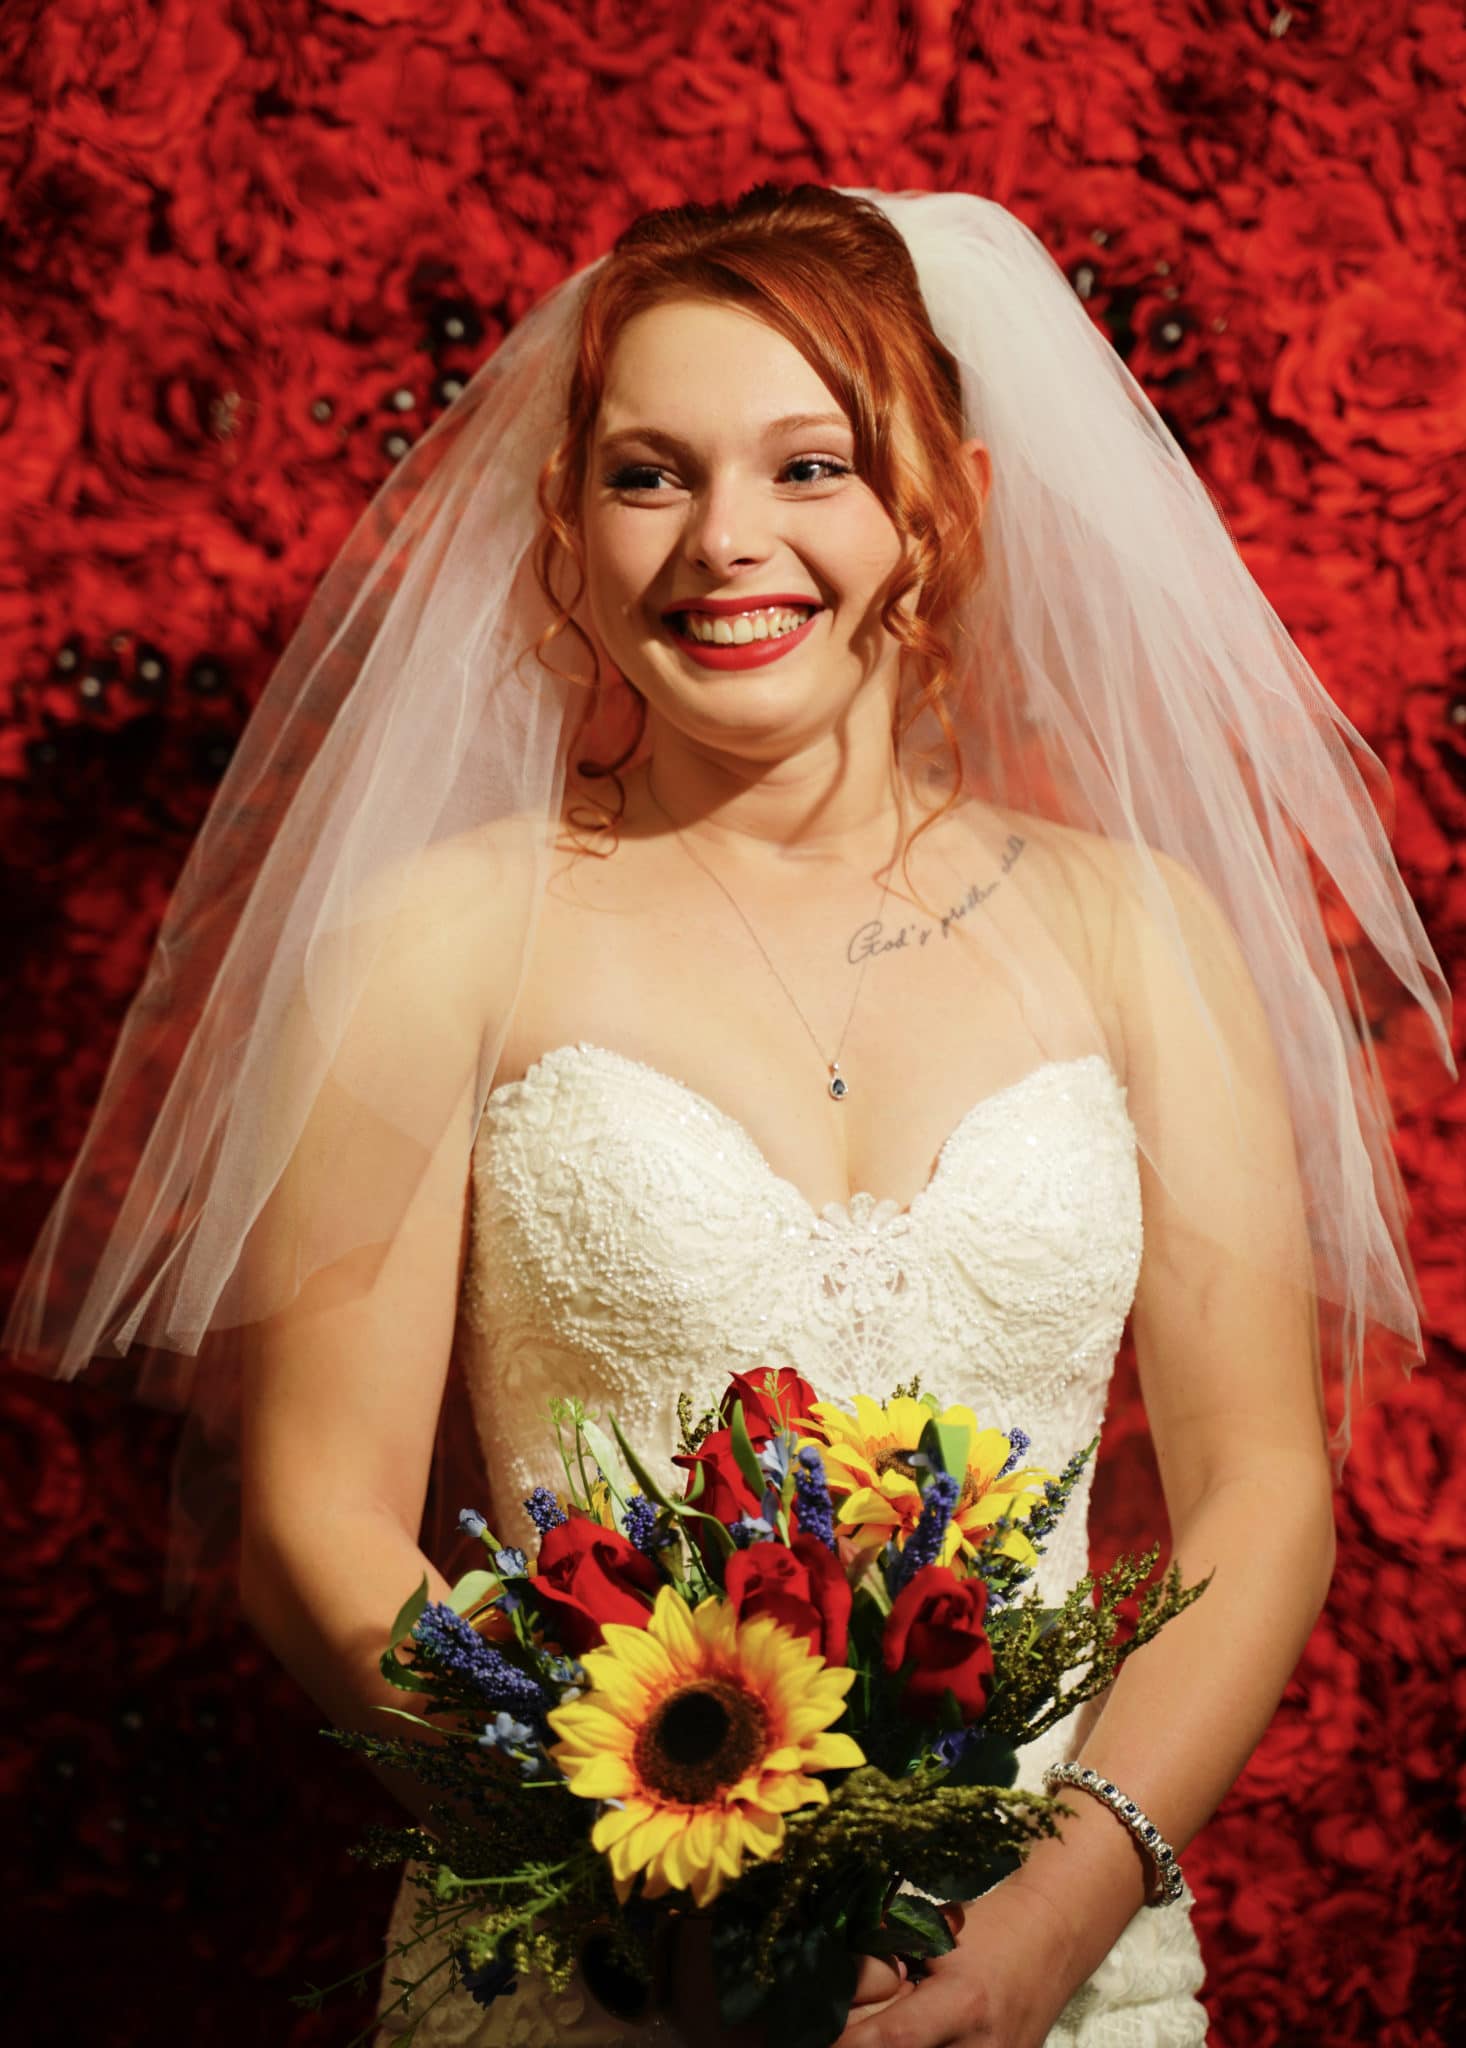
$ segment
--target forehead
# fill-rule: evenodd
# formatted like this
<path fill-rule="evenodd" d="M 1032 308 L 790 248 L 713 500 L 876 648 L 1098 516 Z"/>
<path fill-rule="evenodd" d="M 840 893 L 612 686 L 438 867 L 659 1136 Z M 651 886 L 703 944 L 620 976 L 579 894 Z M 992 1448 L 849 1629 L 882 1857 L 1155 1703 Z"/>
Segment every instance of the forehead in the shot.
<path fill-rule="evenodd" d="M 849 426 L 840 403 L 805 356 L 783 335 L 744 309 L 723 303 L 691 299 L 668 302 L 637 314 L 622 327 L 611 354 L 596 428 L 601 439 L 642 426 L 655 426 L 675 435 L 706 434 L 711 430 L 763 426 L 783 415 L 817 416 Z"/>

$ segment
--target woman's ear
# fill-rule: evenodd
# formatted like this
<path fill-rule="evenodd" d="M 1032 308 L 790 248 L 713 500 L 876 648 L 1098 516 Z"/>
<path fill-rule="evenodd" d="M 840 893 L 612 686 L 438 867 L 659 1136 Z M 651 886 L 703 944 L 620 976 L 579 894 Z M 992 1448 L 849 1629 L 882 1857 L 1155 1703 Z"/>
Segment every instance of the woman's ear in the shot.
<path fill-rule="evenodd" d="M 985 510 L 986 503 L 992 480 L 992 464 L 989 450 L 980 439 L 973 437 L 961 444 L 960 454 L 971 462 L 980 505 Z"/>

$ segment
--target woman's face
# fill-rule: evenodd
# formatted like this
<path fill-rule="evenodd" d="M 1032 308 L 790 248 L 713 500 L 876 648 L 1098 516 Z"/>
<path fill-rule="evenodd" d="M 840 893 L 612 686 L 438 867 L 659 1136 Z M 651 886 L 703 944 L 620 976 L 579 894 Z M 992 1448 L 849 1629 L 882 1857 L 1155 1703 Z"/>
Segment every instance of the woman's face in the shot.
<path fill-rule="evenodd" d="M 612 665 L 641 689 L 650 709 L 694 742 L 770 758 L 839 726 L 856 697 L 867 690 L 894 692 L 900 646 L 880 625 L 881 603 L 903 556 L 901 537 L 875 494 L 853 471 L 853 428 L 817 372 L 788 340 L 751 314 L 724 303 L 685 299 L 661 305 L 628 321 L 614 349 L 589 461 L 582 515 L 587 588 L 579 612 Z M 748 619 L 725 613 L 723 629 L 687 620 L 707 600 L 731 600 Z M 700 661 L 692 633 L 730 632 L 733 647 Z M 786 606 L 758 617 L 770 598 L 792 601 L 809 623 L 802 630 Z M 777 654 L 758 665 L 742 665 L 745 644 Z"/>

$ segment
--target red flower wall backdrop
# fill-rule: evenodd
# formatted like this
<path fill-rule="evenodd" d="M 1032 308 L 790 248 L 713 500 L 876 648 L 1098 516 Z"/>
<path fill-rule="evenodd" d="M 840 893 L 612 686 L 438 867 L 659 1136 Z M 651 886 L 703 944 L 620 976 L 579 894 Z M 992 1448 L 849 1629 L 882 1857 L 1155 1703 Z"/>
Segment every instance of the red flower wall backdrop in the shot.
<path fill-rule="evenodd" d="M 1255 575 L 1328 687 L 1393 771 L 1401 866 L 1459 991 L 1466 933 L 1466 158 L 1466 19 L 1452 0 L 1083 0 L 668 4 L 668 0 L 359 0 L 267 7 L 250 0 L 15 0 L 0 23 L 0 470 L 13 515 L 0 567 L 0 785 L 6 864 L 1 1177 L 11 1278 L 81 1135 L 172 881 L 252 702 L 328 560 L 393 464 L 530 303 L 647 206 L 732 195 L 760 178 L 982 192 L 1007 204 L 1040 233 L 1209 482 Z M 0 1373 L 0 1567 L 21 1632 L 7 1659 L 7 1918 L 33 1968 L 12 2008 L 30 2042 L 344 2043 L 369 2012 L 365 1998 L 299 2014 L 287 1997 L 374 1958 L 395 1880 L 346 1856 L 368 1819 L 393 1817 L 373 1779 L 315 1732 L 321 1718 L 235 1616 L 165 1620 L 158 1605 L 173 1423 L 88 1389 Z M 1384 1044 L 1433 1344 L 1429 1368 L 1362 1416 L 1340 1494 L 1338 1582 L 1272 1730 L 1191 1857 L 1216 2039 L 1231 2048 L 1356 2043 L 1422 2048 L 1459 2038 L 1461 1816 L 1454 1735 L 1465 1690 L 1466 1404 L 1466 1093 L 1430 1093 L 1424 1044 Z M 1119 1547 L 1146 1444 L 1126 1382 L 1103 1452 L 1104 1549 Z"/>

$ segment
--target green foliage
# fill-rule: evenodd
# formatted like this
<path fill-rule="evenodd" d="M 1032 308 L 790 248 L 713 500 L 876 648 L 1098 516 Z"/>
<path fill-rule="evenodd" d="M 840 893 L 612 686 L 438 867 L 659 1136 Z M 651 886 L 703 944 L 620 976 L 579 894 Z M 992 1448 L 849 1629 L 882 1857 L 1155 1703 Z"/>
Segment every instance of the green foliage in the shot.
<path fill-rule="evenodd" d="M 747 1428 L 742 1400 L 735 1401 L 730 1429 L 731 1447 L 740 1472 L 757 1500 L 761 1499 L 765 1488 L 765 1480 Z"/>
<path fill-rule="evenodd" d="M 707 1409 L 695 1423 L 693 1419 L 691 1395 L 684 1391 L 678 1395 L 676 1404 L 679 1423 L 682 1453 L 693 1456 L 701 1447 L 707 1436 L 714 1433 L 721 1424 L 716 1409 Z"/>
<path fill-rule="evenodd" d="M 778 2039 L 792 2048 L 822 2048 L 845 2024 L 858 1952 L 933 1955 L 952 1946 L 945 1922 L 893 1888 L 892 1872 L 943 1898 L 973 1898 L 1014 1867 L 1032 1840 L 1055 1831 L 1054 1802 L 1028 1792 L 989 1785 L 953 1785 L 934 1767 L 895 1781 L 870 1765 L 852 1772 L 832 1793 L 828 1803 L 791 1813 L 780 1860 L 752 1867 L 720 1904 L 712 1935 L 722 2015 L 729 2024 L 777 2011 Z"/>
<path fill-rule="evenodd" d="M 427 1607 L 429 1588 L 428 1577 L 425 1573 L 418 1587 L 403 1605 L 394 1621 L 391 1634 L 387 1648 L 389 1652 L 410 1635 L 413 1628 Z"/>
<path fill-rule="evenodd" d="M 929 1460 L 931 1469 L 952 1476 L 960 1482 L 967 1472 L 972 1432 L 967 1425 L 941 1423 L 934 1416 L 923 1428 L 917 1448 Z"/>
<path fill-rule="evenodd" d="M 1099 1578 L 1086 1573 L 1058 1609 L 1045 1608 L 1035 1594 L 991 1617 L 988 1628 L 999 1678 L 984 1721 L 985 1730 L 1023 1747 L 1051 1728 L 1079 1704 L 1105 1691 L 1126 1659 L 1158 1633 L 1159 1629 L 1199 1598 L 1210 1579 L 1183 1588 L 1179 1565 L 1173 1564 L 1162 1579 L 1144 1590 L 1134 1633 L 1122 1640 L 1121 1607 L 1152 1573 L 1159 1556 L 1158 1545 L 1140 1556 L 1122 1556 Z M 1077 1670 L 1081 1674 L 1065 1689 L 1063 1679 Z"/>

